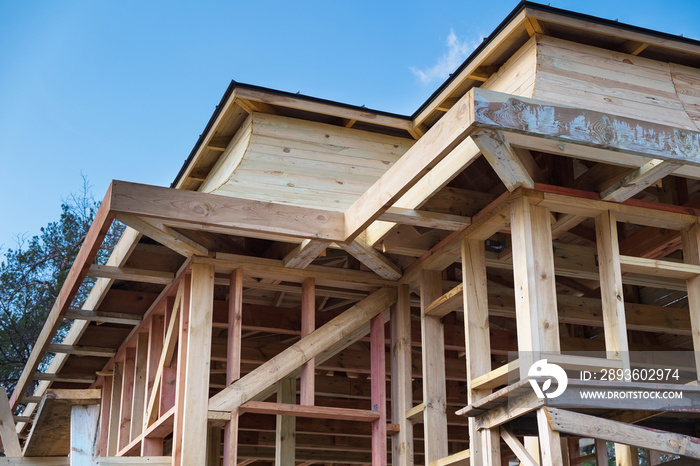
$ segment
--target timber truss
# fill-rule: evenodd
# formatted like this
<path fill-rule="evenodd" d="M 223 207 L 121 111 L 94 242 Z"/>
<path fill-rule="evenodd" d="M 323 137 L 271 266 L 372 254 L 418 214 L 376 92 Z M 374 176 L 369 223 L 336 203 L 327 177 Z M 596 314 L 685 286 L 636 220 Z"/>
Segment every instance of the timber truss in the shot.
<path fill-rule="evenodd" d="M 0 464 L 68 464 L 99 464 L 233 465 L 272 461 L 276 464 L 508 464 L 607 464 L 607 442 L 614 443 L 618 464 L 634 464 L 637 448 L 648 449 L 649 458 L 665 454 L 700 460 L 700 442 L 695 431 L 700 408 L 698 384 L 673 385 L 684 397 L 660 410 L 640 410 L 633 404 L 536 398 L 527 369 L 543 357 L 569 370 L 630 367 L 630 350 L 700 351 L 700 224 L 696 207 L 700 161 L 700 133 L 692 130 L 474 87 L 452 102 L 430 126 L 384 119 L 382 124 L 399 125 L 416 139 L 373 183 L 342 210 L 113 181 L 10 400 L 0 398 L 1 436 L 7 458 Z M 94 263 L 104 238 L 114 220 L 128 226 L 106 264 Z M 278 112 L 276 104 L 243 89 L 238 98 L 247 115 Z M 624 383 L 570 379 L 570 390 L 631 388 Z M 72 302 L 87 277 L 97 277 L 91 293 L 79 309 Z M 74 321 L 62 344 L 53 339 L 65 319 Z M 579 455 L 579 439 L 594 439 L 595 449 L 588 455 Z M 563 351 L 601 351 L 606 357 L 562 356 Z M 700 358 L 685 369 L 697 381 Z M 45 372 L 37 371 L 47 354 L 55 355 Z M 452 195 L 458 209 L 440 209 Z M 364 116 L 346 115 L 349 128 Z M 298 105 L 290 96 L 280 106 Z"/>

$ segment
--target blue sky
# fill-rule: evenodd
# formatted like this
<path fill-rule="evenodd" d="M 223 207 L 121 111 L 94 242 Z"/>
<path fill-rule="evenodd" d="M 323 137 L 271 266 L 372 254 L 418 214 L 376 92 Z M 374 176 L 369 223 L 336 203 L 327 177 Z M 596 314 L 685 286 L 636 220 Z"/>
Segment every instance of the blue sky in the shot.
<path fill-rule="evenodd" d="M 101 198 L 112 178 L 168 186 L 196 141 L 231 79 L 398 113 L 411 114 L 476 45 L 493 30 L 518 2 L 514 1 L 403 1 L 399 2 L 337 1 L 278 2 L 269 0 L 216 2 L 52 0 L 22 1 L 0 0 L 0 246 L 14 247 L 17 234 L 35 235 L 45 223 L 59 218 L 61 200 L 82 188 L 81 172 L 91 181 L 96 197 Z M 694 38 L 700 38 L 700 2 L 687 0 L 645 1 L 552 0 L 550 5 Z"/>

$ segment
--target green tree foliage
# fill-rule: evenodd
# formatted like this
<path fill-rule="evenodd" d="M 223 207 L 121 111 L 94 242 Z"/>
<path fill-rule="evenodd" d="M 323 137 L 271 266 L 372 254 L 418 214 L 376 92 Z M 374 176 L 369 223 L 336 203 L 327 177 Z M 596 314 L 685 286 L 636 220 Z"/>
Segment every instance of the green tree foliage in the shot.
<path fill-rule="evenodd" d="M 57 297 L 86 235 L 99 206 L 92 193 L 89 183 L 84 179 L 82 190 L 62 202 L 60 219 L 44 226 L 38 235 L 31 237 L 18 237 L 16 246 L 5 251 L 3 260 L 0 264 L 0 381 L 9 391 L 13 390 L 42 328 L 45 320 Z M 115 223 L 110 230 L 97 257 L 97 263 L 104 263 L 123 230 L 123 226 Z M 95 279 L 86 279 L 72 305 L 81 307 Z M 55 339 L 62 339 L 67 327 L 64 323 Z M 44 368 L 48 361 L 43 361 Z"/>

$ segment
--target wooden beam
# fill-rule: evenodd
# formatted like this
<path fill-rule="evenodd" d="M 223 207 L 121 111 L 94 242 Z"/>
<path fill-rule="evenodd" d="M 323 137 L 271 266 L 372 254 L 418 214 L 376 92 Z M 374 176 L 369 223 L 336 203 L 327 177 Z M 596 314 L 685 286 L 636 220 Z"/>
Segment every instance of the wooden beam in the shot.
<path fill-rule="evenodd" d="M 92 264 L 88 272 L 88 276 L 94 277 L 107 278 L 115 280 L 130 281 L 143 283 L 160 284 L 168 284 L 174 279 L 174 274 L 170 272 L 137 269 L 131 268 Z"/>
<path fill-rule="evenodd" d="M 111 211 L 110 203 L 112 195 L 110 187 L 96 214 L 92 224 L 66 278 L 57 298 L 33 347 L 30 356 L 16 385 L 10 401 L 11 409 L 16 409 L 21 399 L 25 396 L 33 377 L 45 355 L 45 348 L 49 344 L 62 323 L 62 316 L 67 312 L 100 248 L 103 240 L 113 221 L 114 215 Z"/>
<path fill-rule="evenodd" d="M 15 422 L 12 415 L 7 394 L 4 387 L 0 387 L 0 438 L 4 452 L 6 457 L 21 457 L 22 453 L 17 432 L 15 429 Z"/>
<path fill-rule="evenodd" d="M 463 450 L 438 460 L 432 461 L 429 464 L 429 466 L 468 466 L 471 462 L 471 453 L 469 449 Z"/>
<path fill-rule="evenodd" d="M 400 268 L 373 247 L 361 239 L 357 238 L 348 244 L 339 244 L 343 249 L 357 259 L 374 272 L 381 277 L 388 280 L 397 280 L 401 277 L 402 273 Z"/>
<path fill-rule="evenodd" d="M 466 138 L 409 189 L 383 214 L 379 217 L 380 219 L 393 208 L 404 209 L 417 209 L 467 167 L 480 155 L 479 149 L 471 138 Z M 366 241 L 373 246 L 384 237 L 396 224 L 389 222 L 374 222 L 366 228 Z"/>
<path fill-rule="evenodd" d="M 352 205 L 345 211 L 345 236 L 348 240 L 353 239 L 403 195 L 424 175 L 426 171 L 433 167 L 467 137 L 473 120 L 473 115 L 470 110 L 471 96 L 468 94 L 459 101 L 431 128 Z"/>
<path fill-rule="evenodd" d="M 92 322 L 110 323 L 136 326 L 140 324 L 142 320 L 140 316 L 133 314 L 109 312 L 85 310 L 83 309 L 69 309 L 64 316 L 65 319 L 81 320 Z"/>
<path fill-rule="evenodd" d="M 228 386 L 240 378 L 241 370 L 241 348 L 243 313 L 243 283 L 244 275 L 242 270 L 235 270 L 230 277 L 228 312 L 228 331 L 226 373 L 226 381 Z M 236 466 L 237 462 L 238 432 L 238 418 L 239 412 L 236 408 L 231 414 L 231 419 L 224 425 L 224 441 L 223 466 Z"/>
<path fill-rule="evenodd" d="M 96 378 L 94 375 L 84 374 L 66 373 L 58 374 L 36 373 L 33 377 L 34 380 L 39 380 L 55 382 L 60 382 L 80 384 L 90 384 L 94 382 Z"/>
<path fill-rule="evenodd" d="M 629 347 L 627 337 L 627 329 L 623 291 L 616 216 L 614 212 L 609 211 L 596 217 L 596 228 L 602 309 L 606 347 L 609 358 L 622 360 L 624 368 L 629 368 Z"/>
<path fill-rule="evenodd" d="M 396 298 L 396 291 L 388 288 L 382 288 L 360 302 L 281 353 L 226 388 L 211 398 L 209 402 L 209 410 L 218 411 L 230 411 L 244 403 L 300 367 L 311 359 L 320 355 L 328 350 L 338 348 L 342 350 L 345 338 L 352 336 L 354 332 L 368 324 L 369 320 L 395 302 Z"/>
<path fill-rule="evenodd" d="M 123 375 L 123 362 L 115 362 L 113 368 L 112 387 L 110 405 L 107 456 L 115 456 L 118 452 L 119 448 L 118 435 L 119 437 L 120 411 Z"/>
<path fill-rule="evenodd" d="M 306 239 L 298 246 L 284 257 L 282 262 L 285 267 L 304 269 L 310 264 L 327 248 L 330 243 L 326 241 Z"/>
<path fill-rule="evenodd" d="M 131 411 L 134 393 L 133 389 L 135 374 L 135 348 L 127 348 L 122 360 L 123 364 L 123 374 L 121 394 L 121 399 L 119 417 L 120 418 L 118 444 L 119 451 L 130 443 Z"/>
<path fill-rule="evenodd" d="M 698 357 L 700 349 L 700 276 L 696 275 L 687 279 L 686 283 L 688 300 L 688 307 L 690 319 L 690 326 L 695 354 L 696 377 L 700 380 L 700 357 Z M 696 224 L 682 232 L 683 257 L 686 264 L 700 265 L 700 225 Z"/>
<path fill-rule="evenodd" d="M 657 430 L 597 417 L 554 408 L 542 408 L 546 414 L 546 420 L 555 431 L 585 437 L 599 438 L 616 443 L 651 449 L 677 455 L 700 459 L 700 439 L 684 435 Z"/>
<path fill-rule="evenodd" d="M 372 466 L 387 466 L 387 427 L 386 398 L 385 324 L 383 314 L 371 319 L 370 324 L 371 393 L 371 411 L 379 415 L 372 424 Z"/>
<path fill-rule="evenodd" d="M 186 367 L 186 373 L 184 389 L 183 438 L 181 462 L 182 466 L 197 464 L 206 464 L 206 450 L 201 447 L 206 444 L 207 436 L 207 413 L 213 314 L 214 288 L 214 268 L 211 264 L 194 262 L 191 267 L 192 274 L 187 340 Z"/>
<path fill-rule="evenodd" d="M 700 265 L 659 260 L 619 255 L 620 266 L 623 273 L 634 273 L 658 277 L 673 278 L 683 280 L 687 280 L 700 275 Z"/>
<path fill-rule="evenodd" d="M 471 218 L 462 216 L 422 210 L 418 210 L 399 207 L 389 207 L 378 219 L 379 221 L 388 222 L 451 231 L 460 231 L 471 224 Z"/>
<path fill-rule="evenodd" d="M 159 187 L 119 181 L 113 181 L 110 201 L 111 211 L 117 214 L 121 213 L 159 220 L 177 225 L 184 225 L 199 230 L 205 230 L 209 227 L 216 227 L 216 231 L 228 231 L 238 233 L 245 231 L 250 233 L 263 232 L 287 236 L 307 238 L 315 238 L 339 241 L 345 240 L 342 213 L 260 201 L 254 201 L 213 194 Z M 172 219 L 178 219 L 174 224 Z"/>
<path fill-rule="evenodd" d="M 303 418 L 322 419 L 333 419 L 343 421 L 370 422 L 371 423 L 379 419 L 381 414 L 376 410 L 365 410 L 333 407 L 304 405 L 281 401 L 276 403 L 259 401 L 248 401 L 239 407 L 240 414 L 247 413 L 288 416 Z M 293 387 L 290 383 L 290 393 L 296 394 L 296 383 L 294 380 Z M 295 397 L 290 395 L 290 399 Z"/>
<path fill-rule="evenodd" d="M 561 439 L 559 431 L 551 424 L 550 417 L 551 412 L 544 407 L 537 410 L 537 419 L 539 438 L 541 462 L 542 466 L 559 466 L 563 464 L 563 454 L 561 446 Z"/>
<path fill-rule="evenodd" d="M 301 337 L 303 338 L 312 333 L 316 328 L 315 315 L 316 317 L 315 294 L 315 282 L 313 278 L 308 278 L 302 282 L 301 313 Z M 315 376 L 315 360 L 311 359 L 301 367 L 300 386 L 300 404 L 305 405 L 313 406 L 315 390 L 314 386 Z"/>
<path fill-rule="evenodd" d="M 157 221 L 150 219 L 141 218 L 135 215 L 122 213 L 117 216 L 118 220 L 170 249 L 186 257 L 195 255 L 204 256 L 208 255 L 208 250 L 203 246 L 195 242 L 183 235 Z"/>
<path fill-rule="evenodd" d="M 145 405 L 147 393 L 147 382 L 148 347 L 149 337 L 148 333 L 139 333 L 137 337 L 135 356 L 135 363 L 133 387 L 133 395 L 131 415 L 130 436 L 130 442 L 139 437 L 143 429 L 145 412 Z"/>
<path fill-rule="evenodd" d="M 148 412 L 148 404 L 150 400 L 150 395 L 153 391 L 153 387 L 160 384 L 159 368 L 158 364 L 163 350 L 164 335 L 165 331 L 165 315 L 151 315 L 148 336 L 148 349 L 146 385 L 144 395 L 144 411 L 141 416 L 142 426 L 142 430 L 149 427 L 150 415 Z M 144 437 L 141 446 L 141 456 L 159 456 L 163 454 L 163 438 L 152 438 Z M 160 372 L 162 375 L 162 368 Z"/>
<path fill-rule="evenodd" d="M 406 414 L 413 404 L 412 389 L 412 349 L 410 295 L 410 288 L 406 285 L 400 285 L 397 290 L 397 300 L 391 309 L 390 323 L 391 335 L 391 394 L 392 422 L 399 425 L 399 433 L 392 435 L 392 455 L 393 463 L 397 466 L 410 466 L 414 464 L 413 443 L 413 424 Z"/>
<path fill-rule="evenodd" d="M 445 366 L 444 335 L 444 330 L 442 322 L 438 317 L 426 316 L 422 311 L 421 324 L 423 385 L 424 419 L 424 437 L 425 461 L 429 463 L 448 456 L 448 444 L 446 406 Z M 424 270 L 420 281 L 421 308 L 424 309 L 442 295 L 442 285 L 441 272 Z"/>
<path fill-rule="evenodd" d="M 521 465 L 526 466 L 539 466 L 539 458 L 535 460 L 513 433 L 507 427 L 500 427 L 500 433 L 501 437 L 516 456 L 520 462 Z M 607 466 L 607 464 L 602 465 Z"/>
<path fill-rule="evenodd" d="M 672 173 L 680 167 L 680 163 L 665 161 L 654 158 L 641 167 L 633 170 L 628 174 L 605 189 L 601 191 L 600 196 L 604 201 L 622 202 L 632 197 L 655 183 L 659 180 Z"/>
<path fill-rule="evenodd" d="M 463 284 L 461 283 L 447 292 L 428 305 L 424 311 L 425 315 L 437 317 L 443 317 L 453 311 L 463 308 L 464 304 L 463 297 Z"/>
<path fill-rule="evenodd" d="M 68 354 L 79 356 L 101 357 L 110 358 L 116 354 L 116 350 L 109 348 L 103 348 L 60 344 L 48 344 L 46 351 L 55 353 Z"/>
<path fill-rule="evenodd" d="M 669 126 L 588 110 L 566 107 L 538 100 L 520 97 L 479 88 L 474 88 L 467 95 L 473 96 L 474 126 L 504 131 L 511 131 L 531 136 L 545 138 L 562 143 L 572 143 L 655 159 L 669 160 L 686 164 L 700 165 L 700 132 L 685 130 L 681 131 Z M 557 125 L 552 125 L 551 121 L 556 121 Z"/>
<path fill-rule="evenodd" d="M 518 155 L 499 131 L 486 129 L 476 131 L 471 137 L 501 180 L 509 191 L 513 191 L 519 187 L 534 188 L 534 182 L 531 175 L 521 161 Z"/>

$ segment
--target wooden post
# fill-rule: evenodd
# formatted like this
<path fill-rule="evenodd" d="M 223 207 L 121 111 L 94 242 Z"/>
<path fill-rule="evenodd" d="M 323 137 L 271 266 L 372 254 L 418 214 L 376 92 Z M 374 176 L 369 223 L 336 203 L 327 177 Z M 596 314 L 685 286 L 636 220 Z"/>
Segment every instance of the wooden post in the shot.
<path fill-rule="evenodd" d="M 398 298 L 396 304 L 391 307 L 390 325 L 391 333 L 391 393 L 392 423 L 399 425 L 399 432 L 392 435 L 392 462 L 394 466 L 412 466 L 414 462 L 413 443 L 413 424 L 406 416 L 406 412 L 413 407 L 412 370 L 411 328 L 410 289 L 409 285 L 399 285 L 398 290 Z"/>
<path fill-rule="evenodd" d="M 700 275 L 696 275 L 686 281 L 693 345 L 695 353 L 696 380 L 700 380 L 700 357 L 698 357 L 700 350 Z M 682 242 L 684 262 L 695 265 L 700 265 L 700 225 L 696 224 L 682 232 Z"/>
<path fill-rule="evenodd" d="M 77 405 L 71 406 L 70 437 L 70 466 L 96 466 L 98 425 L 100 414 L 100 406 L 96 404 L 89 405 Z"/>
<path fill-rule="evenodd" d="M 113 366 L 112 388 L 111 392 L 110 409 L 108 436 L 108 441 L 107 456 L 116 456 L 118 451 L 118 443 L 120 419 L 120 412 L 123 372 L 123 362 L 115 362 Z"/>
<path fill-rule="evenodd" d="M 241 345 L 242 323 L 243 271 L 237 269 L 231 275 L 230 284 L 229 299 L 227 357 L 227 366 L 226 383 L 229 385 L 240 378 Z M 237 460 L 238 411 L 237 409 L 232 412 L 231 420 L 225 424 L 224 431 L 224 441 L 223 462 L 224 466 L 236 466 Z"/>
<path fill-rule="evenodd" d="M 608 456 L 607 441 L 600 439 L 595 439 L 595 448 L 596 462 L 597 466 L 608 466 L 608 462 L 609 460 Z"/>
<path fill-rule="evenodd" d="M 208 427 L 207 440 L 207 459 L 206 466 L 219 466 L 221 463 L 221 428 L 215 425 L 211 425 Z"/>
<path fill-rule="evenodd" d="M 107 456 L 109 437 L 110 413 L 110 407 L 113 382 L 112 381 L 112 376 L 105 376 L 102 388 L 100 408 L 101 408 L 100 415 L 99 435 L 98 444 L 98 456 Z"/>
<path fill-rule="evenodd" d="M 596 218 L 596 237 L 600 275 L 600 288 L 606 349 L 608 358 L 622 360 L 623 368 L 630 369 L 630 363 L 623 290 L 616 217 L 614 211 L 607 211 Z M 615 444 L 616 462 L 619 466 L 631 466 L 635 464 L 632 459 L 632 452 L 629 446 L 621 444 Z"/>
<path fill-rule="evenodd" d="M 295 466 L 295 442 L 296 418 L 292 416 L 276 415 L 276 422 L 275 466 Z M 278 382 L 277 389 L 277 403 L 296 404 L 296 378 L 285 378 Z"/>
<path fill-rule="evenodd" d="M 120 421 L 118 451 L 130 443 L 131 409 L 134 391 L 133 390 L 135 371 L 135 348 L 127 348 L 125 354 L 123 362 L 123 374 L 121 394 L 121 400 Z"/>
<path fill-rule="evenodd" d="M 137 337 L 137 343 L 135 355 L 135 372 L 133 386 L 133 394 L 130 431 L 130 440 L 133 440 L 141 434 L 143 428 L 146 397 L 148 352 L 148 345 L 149 337 L 148 333 L 139 333 Z"/>
<path fill-rule="evenodd" d="M 22 457 L 22 451 L 20 447 L 18 435 L 16 431 L 15 424 L 6 391 L 4 387 L 0 387 L 0 437 L 5 454 L 8 457 Z"/>
<path fill-rule="evenodd" d="M 163 367 L 160 384 L 160 390 L 159 411 L 161 415 L 166 412 L 175 405 L 177 397 L 177 379 L 179 358 L 173 357 L 170 366 Z M 170 320 L 176 317 L 179 321 L 179 310 L 176 315 L 174 307 L 174 298 L 167 298 L 166 315 L 167 319 L 164 323 L 163 335 L 164 345 L 167 334 L 167 328 L 170 324 Z M 179 339 L 179 323 L 176 322 L 175 333 L 173 336 Z M 182 283 L 180 286 L 184 286 Z"/>
<path fill-rule="evenodd" d="M 444 328 L 440 317 L 427 316 L 423 314 L 424 309 L 442 295 L 441 278 L 441 271 L 423 270 L 421 278 L 420 288 L 421 298 L 421 325 L 423 385 L 424 419 L 424 440 L 425 460 L 426 464 L 448 456 L 448 444 L 446 406 L 445 360 L 444 347 Z"/>
<path fill-rule="evenodd" d="M 559 352 L 560 348 L 551 229 L 549 209 L 531 205 L 527 198 L 521 197 L 512 202 L 510 214 L 516 305 L 516 320 L 521 379 L 526 378 L 530 367 L 534 362 L 540 359 L 543 352 Z M 562 460 L 561 445 L 558 433 L 553 431 L 547 421 L 545 411 L 539 410 L 538 421 L 540 449 L 539 455 L 531 448 L 527 449 L 534 458 L 541 457 L 541 464 L 545 466 L 561 465 Z M 526 449 L 530 442 L 526 440 Z"/>
<path fill-rule="evenodd" d="M 152 315 L 149 327 L 148 340 L 147 381 L 145 397 L 145 402 L 148 403 L 148 397 L 153 389 L 158 369 L 158 365 L 163 346 L 165 320 L 163 315 Z M 141 448 L 141 456 L 163 456 L 163 438 L 148 438 L 144 437 L 142 441 Z M 160 400 L 162 403 L 162 395 Z M 144 418 L 144 425 L 146 420 Z M 162 384 L 160 389 L 162 390 Z"/>
<path fill-rule="evenodd" d="M 525 378 L 533 362 L 539 359 L 542 352 L 559 352 L 560 348 L 551 230 L 549 209 L 537 206 L 532 206 L 526 197 L 518 197 L 511 206 L 511 227 L 513 258 L 513 268 L 515 287 L 517 332 L 521 379 Z"/>
<path fill-rule="evenodd" d="M 491 371 L 490 339 L 485 256 L 485 246 L 482 240 L 465 239 L 462 244 L 462 268 L 466 362 L 468 394 L 468 402 L 472 403 L 486 396 L 491 391 L 487 390 L 471 390 L 471 384 L 472 380 Z M 482 436 L 493 435 L 487 431 L 481 433 L 477 430 L 474 418 L 469 418 L 469 444 L 471 465 L 480 466 L 488 463 L 490 450 L 483 448 L 483 444 L 487 439 Z M 494 442 L 487 442 L 492 446 L 501 444 L 498 436 Z M 494 429 L 495 434 L 499 436 L 499 429 Z"/>
<path fill-rule="evenodd" d="M 596 235 L 600 276 L 600 285 L 605 341 L 608 358 L 622 360 L 624 369 L 630 369 L 624 300 L 616 217 L 614 211 L 607 211 L 596 218 Z"/>
<path fill-rule="evenodd" d="M 184 407 L 185 393 L 184 393 L 186 374 L 188 341 L 190 296 L 191 294 L 191 274 L 188 273 L 182 280 L 180 285 L 182 288 L 182 297 L 180 302 L 179 321 L 179 336 L 177 346 L 177 368 L 175 389 L 174 406 L 175 410 L 174 417 L 174 423 L 172 443 L 172 452 L 173 466 L 180 466 L 182 463 L 182 451 L 184 440 L 183 436 L 184 420 Z M 203 445 L 204 444 L 200 444 L 200 449 Z"/>
<path fill-rule="evenodd" d="M 386 466 L 387 462 L 387 427 L 386 404 L 386 378 L 385 327 L 383 314 L 379 314 L 370 321 L 371 385 L 371 402 L 373 411 L 378 411 L 380 415 L 379 419 L 372 423 L 372 466 Z"/>
<path fill-rule="evenodd" d="M 301 336 L 302 338 L 309 334 L 315 330 L 315 278 L 307 278 L 302 283 L 302 298 L 301 321 Z M 314 405 L 315 358 L 310 360 L 301 367 L 300 386 L 300 405 Z"/>
<path fill-rule="evenodd" d="M 182 450 L 181 462 L 182 466 L 205 464 L 206 460 L 206 449 L 202 448 L 207 443 L 207 422 L 211 352 L 214 296 L 214 268 L 212 264 L 194 262 L 191 267 L 192 272 L 186 359 L 186 376 L 184 382 L 184 394 L 182 444 Z"/>

